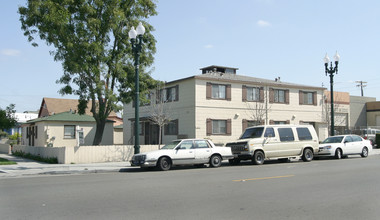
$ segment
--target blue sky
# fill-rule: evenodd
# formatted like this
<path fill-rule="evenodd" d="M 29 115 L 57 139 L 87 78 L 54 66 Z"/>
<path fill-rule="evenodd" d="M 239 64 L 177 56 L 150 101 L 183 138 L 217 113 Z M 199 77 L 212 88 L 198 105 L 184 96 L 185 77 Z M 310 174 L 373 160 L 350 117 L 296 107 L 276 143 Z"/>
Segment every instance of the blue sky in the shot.
<path fill-rule="evenodd" d="M 327 52 L 331 59 L 337 50 L 340 55 L 339 72 L 334 78 L 334 90 L 348 92 L 352 95 L 360 96 L 360 89 L 354 81 L 365 81 L 367 86 L 364 90 L 364 96 L 380 98 L 379 84 L 380 78 L 380 1 L 376 0 L 234 0 L 162 0 L 157 2 L 158 15 L 149 19 L 155 30 L 154 34 L 157 41 L 157 51 L 155 58 L 153 78 L 165 81 L 170 81 L 194 75 L 200 74 L 200 68 L 212 65 L 218 65 L 239 68 L 238 74 L 269 79 L 280 77 L 282 81 L 329 88 L 329 77 L 325 76 L 323 58 Z M 4 108 L 11 103 L 15 103 L 17 112 L 38 109 L 43 97 L 76 98 L 75 96 L 62 96 L 57 92 L 62 85 L 54 83 L 63 73 L 60 63 L 55 62 L 48 52 L 53 49 L 41 43 L 39 47 L 32 47 L 22 32 L 17 7 L 26 4 L 26 0 L 0 0 L 0 59 L 0 107 Z"/>

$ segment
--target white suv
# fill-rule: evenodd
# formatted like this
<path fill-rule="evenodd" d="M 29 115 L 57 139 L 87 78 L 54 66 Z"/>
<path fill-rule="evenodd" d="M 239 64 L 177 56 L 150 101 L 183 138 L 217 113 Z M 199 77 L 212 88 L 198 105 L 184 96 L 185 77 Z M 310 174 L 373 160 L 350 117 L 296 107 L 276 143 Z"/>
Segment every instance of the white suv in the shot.
<path fill-rule="evenodd" d="M 312 125 L 265 125 L 261 126 L 248 127 L 236 142 L 227 143 L 226 146 L 231 148 L 231 150 L 235 158 L 228 161 L 233 165 L 239 164 L 241 160 L 252 160 L 253 164 L 259 165 L 263 164 L 265 159 L 278 159 L 286 161 L 291 158 L 302 157 L 303 161 L 307 162 L 312 160 L 314 156 L 314 153 L 317 153 L 319 149 L 318 144 L 318 138 L 314 128 Z"/>

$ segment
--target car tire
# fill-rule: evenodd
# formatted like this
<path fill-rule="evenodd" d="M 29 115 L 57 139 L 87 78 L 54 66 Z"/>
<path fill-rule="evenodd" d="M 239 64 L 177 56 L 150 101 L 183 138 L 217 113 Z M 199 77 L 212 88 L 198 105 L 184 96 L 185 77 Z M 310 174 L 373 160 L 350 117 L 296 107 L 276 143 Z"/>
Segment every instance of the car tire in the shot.
<path fill-rule="evenodd" d="M 307 148 L 308 149 L 305 149 L 302 156 L 302 160 L 305 162 L 309 162 L 313 160 L 314 154 L 313 156 L 313 151 L 311 149 Z"/>
<path fill-rule="evenodd" d="M 166 171 L 170 169 L 172 165 L 171 162 L 171 160 L 167 157 L 163 157 L 159 159 L 157 166 L 158 169 L 162 171 Z"/>
<path fill-rule="evenodd" d="M 361 157 L 367 157 L 368 155 L 368 148 L 367 147 L 363 147 L 361 155 Z"/>
<path fill-rule="evenodd" d="M 212 155 L 210 159 L 210 166 L 213 167 L 220 167 L 222 162 L 222 160 L 221 156 L 217 155 Z"/>
<path fill-rule="evenodd" d="M 229 164 L 232 165 L 236 165 L 240 164 L 240 159 L 229 159 Z"/>
<path fill-rule="evenodd" d="M 336 149 L 334 158 L 337 159 L 341 159 L 342 157 L 342 150 L 340 149 Z"/>
<path fill-rule="evenodd" d="M 254 165 L 262 165 L 264 162 L 265 156 L 264 158 L 264 153 L 261 151 L 256 151 L 253 156 L 252 161 Z"/>

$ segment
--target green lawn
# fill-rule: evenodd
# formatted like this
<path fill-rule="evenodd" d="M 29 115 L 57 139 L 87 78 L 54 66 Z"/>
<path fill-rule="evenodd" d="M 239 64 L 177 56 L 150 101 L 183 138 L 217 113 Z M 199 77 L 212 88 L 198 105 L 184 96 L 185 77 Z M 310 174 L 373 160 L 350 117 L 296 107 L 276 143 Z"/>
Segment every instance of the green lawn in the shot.
<path fill-rule="evenodd" d="M 7 160 L 8 159 L 0 158 L 0 165 L 7 165 L 18 164 L 16 162 Z"/>

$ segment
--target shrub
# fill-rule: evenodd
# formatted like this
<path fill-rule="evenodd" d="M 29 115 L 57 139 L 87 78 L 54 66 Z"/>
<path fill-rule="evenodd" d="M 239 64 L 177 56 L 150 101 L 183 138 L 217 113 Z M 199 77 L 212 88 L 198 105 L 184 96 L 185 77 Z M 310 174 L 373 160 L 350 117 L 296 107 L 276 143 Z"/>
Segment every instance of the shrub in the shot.
<path fill-rule="evenodd" d="M 16 151 L 12 153 L 14 154 L 13 155 L 21 157 L 38 161 L 52 164 L 57 164 L 58 162 L 57 158 L 45 158 L 35 155 L 29 154 L 31 153 L 26 153 L 22 151 Z"/>
<path fill-rule="evenodd" d="M 0 138 L 7 137 L 8 137 L 8 133 L 4 131 L 0 131 Z"/>
<path fill-rule="evenodd" d="M 20 136 L 21 138 L 21 133 L 20 135 L 17 131 L 15 134 L 11 135 L 10 135 L 7 137 L 11 140 L 17 140 Z"/>

